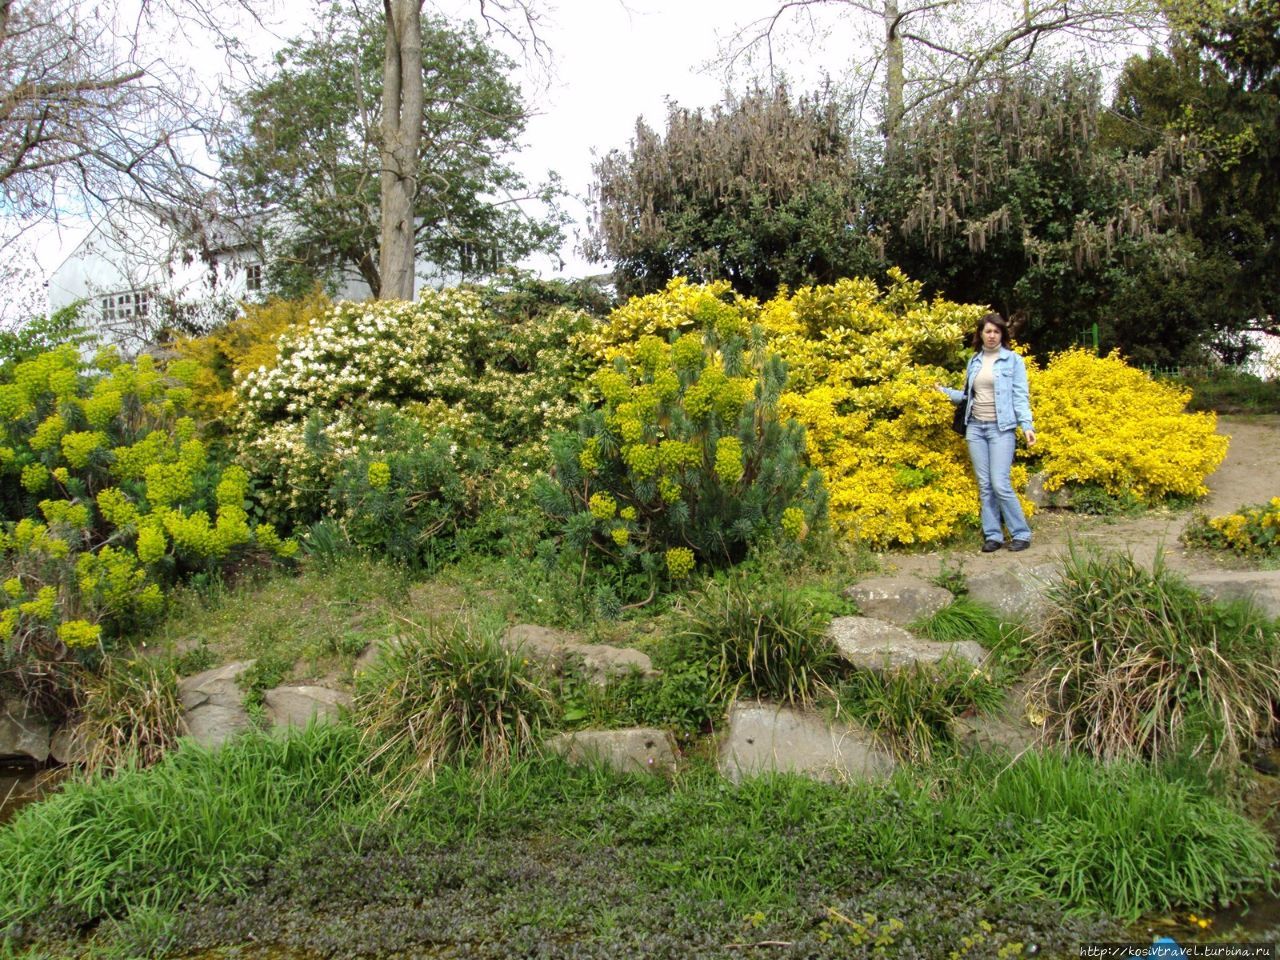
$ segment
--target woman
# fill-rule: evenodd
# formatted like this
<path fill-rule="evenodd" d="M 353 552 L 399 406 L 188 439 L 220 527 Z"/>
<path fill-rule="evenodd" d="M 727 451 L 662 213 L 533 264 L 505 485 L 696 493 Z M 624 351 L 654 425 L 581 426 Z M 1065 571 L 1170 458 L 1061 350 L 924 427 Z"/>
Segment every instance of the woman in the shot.
<path fill-rule="evenodd" d="M 974 338 L 975 353 L 967 365 L 965 392 L 938 385 L 955 404 L 966 402 L 966 392 L 972 396 L 965 414 L 966 438 L 980 495 L 980 513 L 984 539 L 982 553 L 994 552 L 1004 545 L 1002 521 L 1010 536 L 1008 547 L 1011 551 L 1026 550 L 1031 544 L 1031 532 L 1021 505 L 1013 488 L 1010 475 L 1016 443 L 1016 428 L 1021 427 L 1029 447 L 1037 442 L 1031 413 L 1025 364 L 1021 356 L 1009 349 L 1008 323 L 998 312 L 988 312 L 979 322 Z"/>

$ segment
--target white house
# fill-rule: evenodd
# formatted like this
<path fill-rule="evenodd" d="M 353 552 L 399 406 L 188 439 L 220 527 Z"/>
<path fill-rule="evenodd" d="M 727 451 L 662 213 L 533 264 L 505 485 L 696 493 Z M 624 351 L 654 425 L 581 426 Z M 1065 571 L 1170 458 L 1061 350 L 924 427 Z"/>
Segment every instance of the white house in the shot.
<path fill-rule="evenodd" d="M 53 272 L 47 282 L 49 312 L 82 302 L 81 321 L 107 342 L 116 344 L 128 356 L 155 342 L 157 333 L 166 328 L 202 330 L 234 314 L 244 302 L 263 296 L 266 261 L 262 238 L 271 215 L 234 218 L 212 211 L 181 211 L 138 204 L 123 204 L 101 219 Z M 433 264 L 418 262 L 415 293 L 427 286 L 440 287 L 497 271 L 497 251 L 462 243 L 460 253 L 464 273 L 444 270 Z M 371 289 L 353 269 L 332 278 L 332 295 L 339 300 L 365 300 Z"/>
<path fill-rule="evenodd" d="M 263 216 L 234 219 L 207 211 L 184 212 L 138 204 L 121 204 L 100 220 L 52 273 L 46 283 L 50 312 L 82 302 L 81 320 L 86 326 L 130 356 L 154 342 L 162 328 L 205 329 L 235 313 L 243 302 L 256 299 L 263 293 L 265 258 L 260 243 Z M 356 276 L 337 277 L 335 295 L 340 299 L 363 300 L 369 296 L 369 287 Z"/>

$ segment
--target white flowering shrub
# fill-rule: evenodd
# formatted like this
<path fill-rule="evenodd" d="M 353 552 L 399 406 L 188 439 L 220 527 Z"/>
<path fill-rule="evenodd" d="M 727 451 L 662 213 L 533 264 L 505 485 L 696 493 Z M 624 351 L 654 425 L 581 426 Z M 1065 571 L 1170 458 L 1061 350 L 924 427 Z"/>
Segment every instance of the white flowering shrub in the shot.
<path fill-rule="evenodd" d="M 425 292 L 417 302 L 389 301 L 337 304 L 302 330 L 283 335 L 275 364 L 251 371 L 237 382 L 233 432 L 238 460 L 251 472 L 259 501 L 271 518 L 300 525 L 327 516 L 351 516 L 350 482 L 341 495 L 335 486 L 347 467 L 371 452 L 386 461 L 399 449 L 400 428 L 379 430 L 388 409 L 415 420 L 431 435 L 447 430 L 462 473 L 485 460 L 504 473 L 502 482 L 481 486 L 510 493 L 513 479 L 531 477 L 545 460 L 549 434 L 570 425 L 576 412 L 576 384 L 581 380 L 584 361 L 569 343 L 591 325 L 586 314 L 564 309 L 542 316 L 507 319 L 488 309 L 480 291 L 459 288 Z"/>

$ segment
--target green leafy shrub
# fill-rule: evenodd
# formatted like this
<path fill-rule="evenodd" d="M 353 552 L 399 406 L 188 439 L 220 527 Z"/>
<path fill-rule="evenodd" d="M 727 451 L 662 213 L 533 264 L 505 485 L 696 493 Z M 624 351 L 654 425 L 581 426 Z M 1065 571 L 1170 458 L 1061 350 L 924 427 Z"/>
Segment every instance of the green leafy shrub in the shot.
<path fill-rule="evenodd" d="M 1037 652 L 1031 669 L 1032 691 L 1044 703 L 1050 729 L 1101 758 L 1164 758 L 1179 753 L 1199 753 L 1216 765 L 1233 762 L 1260 735 L 1271 731 L 1274 696 L 1280 685 L 1280 630 L 1251 604 L 1212 602 L 1167 568 L 1159 555 L 1149 572 L 1128 556 L 1072 550 L 1064 564 L 1063 575 L 1047 593 L 1052 608 L 1028 643 Z"/>
<path fill-rule="evenodd" d="M 825 519 L 826 499 L 819 475 L 807 466 L 802 428 L 779 415 L 776 404 L 785 383 L 785 369 L 778 358 L 765 353 L 757 339 L 748 346 L 735 313 L 727 308 L 723 316 L 711 315 L 703 332 L 686 334 L 669 344 L 653 336 L 643 337 L 630 364 L 620 359 L 595 373 L 592 381 L 604 404 L 580 418 L 578 433 L 559 436 L 553 444 L 554 477 L 540 481 L 536 494 L 567 552 L 605 565 L 642 570 L 655 579 L 682 580 L 699 562 L 716 567 L 741 560 L 753 544 L 774 539 L 802 540 Z"/>
<path fill-rule="evenodd" d="M 484 486 L 476 481 L 487 472 L 490 451 L 456 442 L 449 432 L 430 433 L 421 423 L 411 417 L 384 410 L 376 418 L 370 436 L 338 472 L 332 490 L 332 510 L 349 544 L 383 554 L 412 567 L 432 567 L 456 555 L 456 543 L 461 532 L 476 516 Z"/>
<path fill-rule="evenodd" d="M 537 735 L 550 713 L 550 696 L 529 661 L 503 647 L 493 632 L 465 620 L 450 624 L 411 625 L 392 643 L 388 644 L 375 664 L 359 676 L 353 715 L 371 749 L 371 761 L 383 777 L 394 800 L 404 800 L 443 764 L 472 761 L 488 768 L 498 768 L 536 743 Z"/>
<path fill-rule="evenodd" d="M 167 589 L 183 579 L 271 555 L 291 557 L 297 545 L 281 539 L 269 524 L 251 524 L 248 512 L 249 479 L 242 469 L 213 463 L 186 408 L 190 401 L 189 366 L 178 362 L 162 373 L 147 355 L 127 365 L 112 351 L 102 351 L 92 367 L 83 363 L 75 346 L 66 346 L 17 364 L 0 381 L 0 573 L 0 680 L 25 691 L 34 703 L 56 713 L 72 700 L 68 671 L 74 663 L 93 664 L 120 636 L 152 624 L 164 609 Z"/>
<path fill-rule="evenodd" d="M 682 647 L 690 659 L 712 664 L 724 695 L 731 695 L 739 690 L 788 703 L 807 704 L 828 688 L 839 662 L 831 641 L 826 635 L 827 618 L 810 602 L 783 583 L 761 581 L 732 572 L 722 580 L 713 581 L 684 608 L 673 639 Z"/>

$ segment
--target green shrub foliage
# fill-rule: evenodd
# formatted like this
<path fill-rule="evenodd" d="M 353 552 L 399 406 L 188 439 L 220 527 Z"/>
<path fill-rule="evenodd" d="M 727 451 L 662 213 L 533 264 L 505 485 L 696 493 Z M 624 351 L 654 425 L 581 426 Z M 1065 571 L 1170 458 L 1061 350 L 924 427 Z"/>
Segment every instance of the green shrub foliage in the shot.
<path fill-rule="evenodd" d="M 297 545 L 281 540 L 269 524 L 252 524 L 246 509 L 250 478 L 238 467 L 221 468 L 210 459 L 187 410 L 192 393 L 184 378 L 193 371 L 180 362 L 164 374 L 147 355 L 126 364 L 112 351 L 103 351 L 92 365 L 83 362 L 75 346 L 64 346 L 14 365 L 0 380 L 0 579 L 0 681 L 24 691 L 50 709 L 68 705 L 69 676 L 77 664 L 91 664 L 123 634 L 144 627 L 164 610 L 166 589 L 192 574 L 214 571 L 264 550 L 289 557 Z"/>
<path fill-rule="evenodd" d="M 640 569 L 677 580 L 689 575 L 698 561 L 714 567 L 740 561 L 754 542 L 771 539 L 802 539 L 826 518 L 826 497 L 819 473 L 807 464 L 803 427 L 781 417 L 776 406 L 787 376 L 780 358 L 766 353 L 759 338 L 718 332 L 711 321 L 702 333 L 687 333 L 666 343 L 653 335 L 642 337 L 631 363 L 620 358 L 596 373 L 591 382 L 603 400 L 598 408 L 582 416 L 577 432 L 553 440 L 554 473 L 536 488 L 540 503 L 552 519 L 562 543 L 575 555 L 586 554 L 601 564 Z"/>

